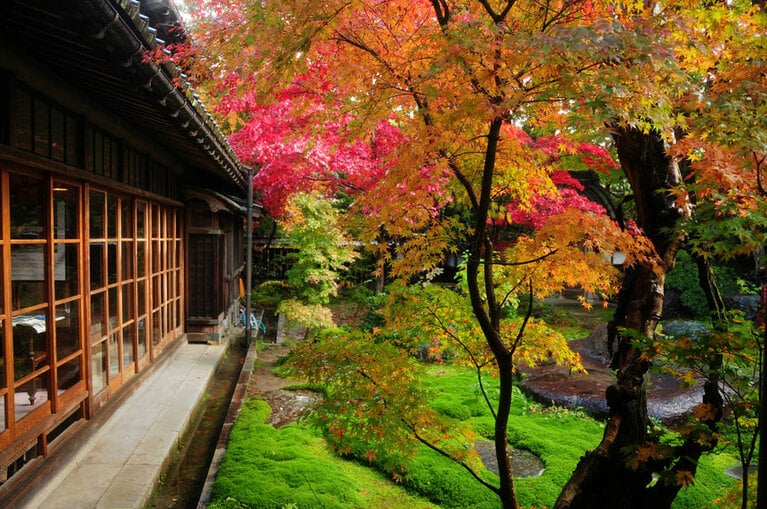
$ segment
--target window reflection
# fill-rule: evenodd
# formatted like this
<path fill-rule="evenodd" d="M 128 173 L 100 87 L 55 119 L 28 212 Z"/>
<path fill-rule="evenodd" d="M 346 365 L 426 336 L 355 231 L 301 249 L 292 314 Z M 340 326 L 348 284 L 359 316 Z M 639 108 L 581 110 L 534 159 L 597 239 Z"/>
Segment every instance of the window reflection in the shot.
<path fill-rule="evenodd" d="M 140 316 L 146 314 L 146 280 L 142 280 L 137 283 L 138 300 L 137 298 L 138 304 L 138 315 Z"/>
<path fill-rule="evenodd" d="M 91 289 L 95 289 L 102 288 L 105 284 L 105 279 L 106 275 L 104 263 L 104 252 L 105 250 L 104 243 L 90 243 L 90 275 Z"/>
<path fill-rule="evenodd" d="M 137 277 L 142 277 L 146 276 L 146 241 L 138 241 L 137 246 Z"/>
<path fill-rule="evenodd" d="M 105 196 L 103 192 L 91 191 L 89 195 L 89 232 L 91 238 L 104 238 L 105 236 L 104 210 Z"/>
<path fill-rule="evenodd" d="M 44 222 L 45 188 L 43 179 L 15 174 L 11 174 L 9 180 L 11 235 L 15 239 L 39 239 L 44 237 Z"/>
<path fill-rule="evenodd" d="M 128 240 L 123 240 L 121 243 L 122 249 L 121 264 L 122 262 L 121 271 L 121 279 L 130 279 L 134 277 L 133 272 L 133 242 Z"/>
<path fill-rule="evenodd" d="M 117 288 L 110 288 L 108 291 L 108 308 L 109 326 L 110 330 L 116 328 L 118 324 L 118 307 Z"/>
<path fill-rule="evenodd" d="M 12 318 L 13 332 L 13 346 L 15 393 L 15 419 L 19 420 L 49 400 L 49 372 L 48 368 L 50 360 L 48 349 L 48 335 L 46 315 L 41 313 L 33 315 L 17 315 Z"/>
<path fill-rule="evenodd" d="M 134 362 L 134 349 L 133 342 L 134 328 L 134 324 L 130 324 L 124 328 L 122 332 L 123 338 L 123 366 L 127 366 Z"/>
<path fill-rule="evenodd" d="M 142 358 L 147 353 L 146 334 L 146 320 L 142 318 L 143 319 L 138 320 L 137 334 L 138 342 L 138 359 Z"/>
<path fill-rule="evenodd" d="M 57 299 L 64 299 L 79 294 L 79 265 L 78 261 L 79 246 L 76 244 L 56 244 L 54 248 L 55 293 Z"/>
<path fill-rule="evenodd" d="M 0 389 L 4 389 L 6 386 L 6 377 L 5 379 L 6 366 L 4 354 L 4 348 L 0 347 Z M 0 346 L 4 345 L 4 324 L 5 320 L 0 319 Z M 0 423 L 0 425 L 4 423 L 4 418 Z"/>
<path fill-rule="evenodd" d="M 136 201 L 136 214 L 137 238 L 145 238 L 145 232 L 146 228 L 145 223 L 146 216 L 145 212 L 146 208 L 146 203 L 142 201 Z"/>
<path fill-rule="evenodd" d="M 108 348 L 109 352 L 109 373 L 110 379 L 117 376 L 120 372 L 119 349 L 119 332 L 115 332 L 109 335 L 109 344 Z"/>
<path fill-rule="evenodd" d="M 54 181 L 53 188 L 54 239 L 74 239 L 79 238 L 78 219 L 79 187 L 73 185 Z"/>
<path fill-rule="evenodd" d="M 122 200 L 121 227 L 121 237 L 124 238 L 128 237 L 132 237 L 133 233 L 133 224 L 132 203 L 130 199 L 124 198 Z"/>
<path fill-rule="evenodd" d="M 11 267 L 12 293 L 14 309 L 19 309 L 34 306 L 45 302 L 45 246 L 40 244 L 21 244 L 11 246 Z"/>
<path fill-rule="evenodd" d="M 118 279 L 117 264 L 117 242 L 109 242 L 107 246 L 107 268 L 108 280 L 109 284 L 115 283 Z"/>
<path fill-rule="evenodd" d="M 99 293 L 91 296 L 91 329 L 90 333 L 91 341 L 97 341 L 106 335 L 107 329 L 105 301 L 105 293 Z"/>
<path fill-rule="evenodd" d="M 77 384 L 82 379 L 81 358 L 79 355 L 61 366 L 57 370 L 57 381 L 58 379 L 57 387 L 59 391 L 64 391 Z"/>
<path fill-rule="evenodd" d="M 23 418 L 37 408 L 49 401 L 49 373 L 45 372 L 36 376 L 31 380 L 27 381 L 16 388 L 15 399 L 15 417 L 17 421 Z"/>
<path fill-rule="evenodd" d="M 28 376 L 32 373 L 48 365 L 49 360 L 48 351 L 47 326 L 45 313 L 34 315 L 17 315 L 12 318 L 13 332 L 14 379 L 18 381 Z"/>
<path fill-rule="evenodd" d="M 122 290 L 122 321 L 126 322 L 134 318 L 133 293 L 133 283 L 128 283 L 123 285 Z"/>
<path fill-rule="evenodd" d="M 112 195 L 108 195 L 107 200 L 107 236 L 110 238 L 117 238 L 117 229 L 119 214 L 118 204 L 118 200 L 116 196 Z"/>
<path fill-rule="evenodd" d="M 62 359 L 80 350 L 79 333 L 79 300 L 63 305 L 56 306 L 55 323 L 57 358 Z"/>
<path fill-rule="evenodd" d="M 94 395 L 106 387 L 107 379 L 107 350 L 106 341 L 102 341 L 92 348 L 91 367 L 91 381 Z"/>

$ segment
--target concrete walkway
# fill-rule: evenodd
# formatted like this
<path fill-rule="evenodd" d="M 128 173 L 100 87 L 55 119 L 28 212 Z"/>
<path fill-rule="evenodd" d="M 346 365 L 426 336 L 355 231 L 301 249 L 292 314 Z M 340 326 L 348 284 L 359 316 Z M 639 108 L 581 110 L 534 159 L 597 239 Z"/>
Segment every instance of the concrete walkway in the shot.
<path fill-rule="evenodd" d="M 168 465 L 226 349 L 227 344 L 212 345 L 186 343 L 181 345 L 146 378 L 141 384 L 78 450 L 74 459 L 56 469 L 55 474 L 44 479 L 32 479 L 29 483 L 41 484 L 28 491 L 33 494 L 19 507 L 53 509 L 138 509 L 146 506 L 160 477 Z"/>

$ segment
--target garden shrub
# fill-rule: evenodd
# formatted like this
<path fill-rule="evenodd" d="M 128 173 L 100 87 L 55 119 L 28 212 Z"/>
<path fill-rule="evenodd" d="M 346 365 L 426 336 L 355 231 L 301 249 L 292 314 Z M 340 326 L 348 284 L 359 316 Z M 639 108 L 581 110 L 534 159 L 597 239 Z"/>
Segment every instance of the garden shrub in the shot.
<path fill-rule="evenodd" d="M 680 303 L 689 317 L 700 320 L 707 320 L 710 316 L 707 301 L 699 283 L 697 263 L 686 251 L 679 251 L 676 257 L 674 266 L 667 275 L 665 283 L 667 288 L 674 290 L 679 295 Z M 738 293 L 739 289 L 737 283 L 738 277 L 735 271 L 729 267 L 714 267 L 714 275 L 720 290 L 723 295 Z"/>
<path fill-rule="evenodd" d="M 275 308 L 284 300 L 290 297 L 290 290 L 285 281 L 275 280 L 271 280 L 261 283 L 252 290 L 251 302 L 253 307 L 258 308 Z"/>

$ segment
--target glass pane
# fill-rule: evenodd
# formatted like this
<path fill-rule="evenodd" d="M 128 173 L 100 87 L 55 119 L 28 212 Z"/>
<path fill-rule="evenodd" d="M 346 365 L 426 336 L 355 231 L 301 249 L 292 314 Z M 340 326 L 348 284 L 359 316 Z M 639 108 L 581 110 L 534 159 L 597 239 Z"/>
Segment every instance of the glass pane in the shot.
<path fill-rule="evenodd" d="M 37 239 L 44 238 L 44 232 L 45 220 L 44 211 L 46 188 L 45 183 L 42 179 L 15 174 L 10 174 L 10 188 L 11 236 L 15 239 Z"/>
<path fill-rule="evenodd" d="M 81 358 L 79 355 L 61 366 L 57 370 L 57 374 L 58 380 L 57 385 L 58 391 L 62 392 L 78 383 L 82 379 Z"/>
<path fill-rule="evenodd" d="M 137 291 L 138 313 L 139 316 L 145 315 L 147 311 L 146 300 L 146 280 L 142 280 L 137 283 Z"/>
<path fill-rule="evenodd" d="M 117 197 L 113 195 L 109 195 L 107 199 L 107 223 L 108 227 L 107 236 L 110 238 L 117 238 L 117 227 L 119 215 L 118 202 Z"/>
<path fill-rule="evenodd" d="M 116 328 L 118 324 L 118 307 L 117 288 L 110 288 L 108 291 L 108 308 L 109 324 L 110 330 Z"/>
<path fill-rule="evenodd" d="M 124 323 L 135 318 L 134 311 L 134 300 L 133 289 L 134 287 L 132 283 L 122 285 L 123 296 L 122 294 L 122 319 L 123 323 Z"/>
<path fill-rule="evenodd" d="M 107 245 L 107 267 L 108 283 L 111 284 L 117 282 L 118 278 L 117 267 L 117 242 L 109 242 Z"/>
<path fill-rule="evenodd" d="M 13 305 L 14 309 L 19 309 L 40 304 L 45 302 L 45 266 L 44 245 L 37 244 L 33 245 L 11 245 L 11 272 Z"/>
<path fill-rule="evenodd" d="M 151 242 L 152 257 L 151 264 L 151 269 L 152 273 L 156 273 L 162 271 L 161 261 L 160 263 L 161 258 L 160 241 L 155 240 Z"/>
<path fill-rule="evenodd" d="M 109 335 L 109 376 L 111 380 L 118 375 L 120 371 L 119 352 L 119 332 L 115 332 Z"/>
<path fill-rule="evenodd" d="M 61 299 L 73 296 L 79 294 L 79 279 L 78 275 L 79 267 L 78 258 L 79 244 L 55 244 L 54 249 L 55 289 L 56 299 Z"/>
<path fill-rule="evenodd" d="M 138 322 L 138 358 L 141 358 L 145 356 L 147 352 L 146 335 L 146 320 L 142 318 Z"/>
<path fill-rule="evenodd" d="M 99 289 L 105 286 L 106 273 L 105 271 L 104 256 L 105 248 L 104 243 L 90 243 L 90 282 L 91 290 Z"/>
<path fill-rule="evenodd" d="M 146 241 L 137 241 L 137 277 L 142 277 L 146 276 Z"/>
<path fill-rule="evenodd" d="M 106 387 L 107 379 L 107 341 L 103 341 L 92 348 L 91 369 L 91 381 L 94 395 Z"/>
<path fill-rule="evenodd" d="M 50 146 L 49 125 L 49 114 L 50 112 L 48 104 L 39 99 L 35 99 L 33 104 L 34 108 L 34 152 L 45 157 L 49 157 Z"/>
<path fill-rule="evenodd" d="M 142 201 L 136 201 L 136 216 L 137 238 L 145 238 L 146 230 L 146 203 Z"/>
<path fill-rule="evenodd" d="M 52 106 L 50 111 L 51 115 L 51 158 L 60 161 L 64 161 L 64 149 L 66 144 L 65 133 L 65 119 L 63 112 L 59 109 Z"/>
<path fill-rule="evenodd" d="M 15 402 L 15 416 L 17 421 L 29 414 L 30 412 L 46 403 L 49 399 L 48 386 L 49 388 L 49 373 L 45 372 L 38 375 L 31 380 L 24 383 L 16 387 Z"/>
<path fill-rule="evenodd" d="M 123 366 L 127 366 L 134 362 L 134 348 L 133 344 L 134 324 L 130 324 L 123 329 Z"/>
<path fill-rule="evenodd" d="M 56 344 L 57 358 L 61 359 L 74 353 L 80 349 L 79 326 L 79 300 L 62 305 L 56 306 L 56 317 L 55 321 L 56 333 Z"/>
<path fill-rule="evenodd" d="M 0 432 L 6 431 L 6 408 L 8 408 L 8 401 L 11 395 L 10 393 L 0 397 Z"/>
<path fill-rule="evenodd" d="M 4 292 L 0 290 L 0 314 L 3 314 L 5 312 L 4 301 Z M 3 266 L 4 264 L 2 258 L 2 256 L 0 256 L 0 274 L 5 274 L 5 271 Z M 0 243 L 0 248 L 2 245 L 2 243 Z M 1 341 L 0 345 L 2 345 Z"/>
<path fill-rule="evenodd" d="M 107 331 L 106 313 L 105 304 L 105 293 L 99 293 L 91 296 L 91 319 L 90 334 L 91 342 L 98 341 L 106 335 Z"/>
<path fill-rule="evenodd" d="M 132 238 L 133 234 L 133 225 L 132 202 L 128 198 L 123 198 L 121 202 L 122 203 L 121 224 L 121 238 Z"/>
<path fill-rule="evenodd" d="M 0 319 L 0 389 L 6 388 L 5 377 L 5 367 L 6 365 L 4 355 L 4 321 L 6 320 Z M 4 425 L 5 421 L 4 418 L 4 414 L 0 410 L 0 430 Z M 2 404 L 3 399 L 0 399 L 0 407 L 5 408 Z"/>
<path fill-rule="evenodd" d="M 170 269 L 175 267 L 175 241 L 168 241 L 167 243 L 166 254 L 167 257 L 166 266 L 169 270 Z"/>
<path fill-rule="evenodd" d="M 155 276 L 152 280 L 152 307 L 156 308 L 160 307 L 163 303 L 162 292 L 161 280 L 160 276 Z"/>
<path fill-rule="evenodd" d="M 124 240 L 121 242 L 122 248 L 122 254 L 121 258 L 122 266 L 121 279 L 131 279 L 134 277 L 133 272 L 133 242 L 129 240 Z"/>
<path fill-rule="evenodd" d="M 80 166 L 79 156 L 80 138 L 80 132 L 77 121 L 74 117 L 68 116 L 66 118 L 66 143 L 65 152 L 66 163 L 71 165 Z"/>
<path fill-rule="evenodd" d="M 16 147 L 22 150 L 28 151 L 32 151 L 32 121 L 31 117 L 32 107 L 32 99 L 29 93 L 24 89 L 20 87 L 16 89 L 15 105 L 16 103 L 15 114 L 15 125 Z"/>
<path fill-rule="evenodd" d="M 54 182 L 53 186 L 54 216 L 54 238 L 61 239 L 74 239 L 79 238 L 78 218 L 79 188 L 73 185 L 59 182 Z"/>
<path fill-rule="evenodd" d="M 14 380 L 18 381 L 34 372 L 39 370 L 49 364 L 47 329 L 45 313 L 33 315 L 22 315 L 14 316 L 12 320 L 13 330 Z"/>
<path fill-rule="evenodd" d="M 152 344 L 157 345 L 161 342 L 162 336 L 162 316 L 159 310 L 152 313 Z"/>
<path fill-rule="evenodd" d="M 105 238 L 104 215 L 104 210 L 105 196 L 103 192 L 91 191 L 89 195 L 89 224 L 90 222 L 89 232 L 91 238 Z"/>
<path fill-rule="evenodd" d="M 160 236 L 160 209 L 156 206 L 152 208 L 152 221 L 151 226 L 152 238 L 156 238 Z"/>
<path fill-rule="evenodd" d="M 173 293 L 174 289 L 174 276 L 175 272 L 168 272 L 166 277 L 167 285 L 167 289 L 166 302 L 174 297 Z"/>

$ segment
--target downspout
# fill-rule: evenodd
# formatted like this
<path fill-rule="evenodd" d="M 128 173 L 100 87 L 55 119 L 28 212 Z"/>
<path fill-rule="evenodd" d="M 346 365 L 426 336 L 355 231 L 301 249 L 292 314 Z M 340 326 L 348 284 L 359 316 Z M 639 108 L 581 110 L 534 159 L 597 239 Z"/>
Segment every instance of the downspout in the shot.
<path fill-rule="evenodd" d="M 245 286 L 246 290 L 246 309 L 245 342 L 249 345 L 251 341 L 251 322 L 250 317 L 252 313 L 252 304 L 251 300 L 252 290 L 252 266 L 253 248 L 252 244 L 253 238 L 253 167 L 247 166 L 248 177 L 247 186 L 247 218 L 246 223 L 247 227 L 246 240 L 246 282 Z"/>

